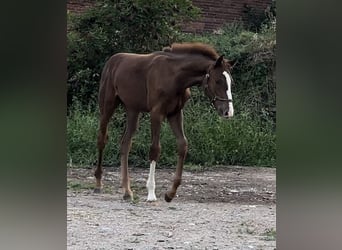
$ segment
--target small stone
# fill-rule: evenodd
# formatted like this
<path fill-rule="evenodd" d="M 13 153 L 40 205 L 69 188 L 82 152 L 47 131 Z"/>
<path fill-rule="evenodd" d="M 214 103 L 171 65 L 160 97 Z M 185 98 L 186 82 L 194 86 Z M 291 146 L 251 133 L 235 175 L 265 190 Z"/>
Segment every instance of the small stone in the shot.
<path fill-rule="evenodd" d="M 140 233 L 133 233 L 132 236 L 142 236 L 146 234 Z"/>
<path fill-rule="evenodd" d="M 111 229 L 107 227 L 103 227 L 99 229 L 100 234 L 101 233 L 105 233 L 110 231 Z"/>

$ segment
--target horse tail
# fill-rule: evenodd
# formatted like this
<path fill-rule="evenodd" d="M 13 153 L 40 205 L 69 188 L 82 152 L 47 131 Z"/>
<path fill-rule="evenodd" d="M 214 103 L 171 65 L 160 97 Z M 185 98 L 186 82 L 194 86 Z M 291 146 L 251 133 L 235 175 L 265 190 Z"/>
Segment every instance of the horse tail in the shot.
<path fill-rule="evenodd" d="M 105 64 L 101 74 L 101 76 L 99 88 L 98 101 L 100 109 L 100 112 L 102 115 L 103 111 L 103 107 L 105 106 L 104 104 L 107 90 L 109 87 L 111 83 L 112 79 L 110 67 L 110 60 L 108 60 Z"/>
<path fill-rule="evenodd" d="M 116 92 L 116 88 L 114 80 L 115 80 L 116 69 L 117 69 L 121 61 L 121 54 L 119 53 L 114 55 L 106 62 L 102 71 L 101 76 L 99 90 L 98 100 L 100 108 L 100 112 L 101 114 L 104 112 L 103 107 L 105 107 L 105 103 L 107 99 L 109 100 L 115 98 L 117 94 Z"/>

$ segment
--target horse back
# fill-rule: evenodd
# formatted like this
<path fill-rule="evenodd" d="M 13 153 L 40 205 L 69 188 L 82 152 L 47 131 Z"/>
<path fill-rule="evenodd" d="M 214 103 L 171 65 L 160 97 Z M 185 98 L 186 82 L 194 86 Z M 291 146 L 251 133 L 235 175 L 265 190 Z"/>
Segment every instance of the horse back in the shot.
<path fill-rule="evenodd" d="M 107 62 L 104 68 L 102 78 L 101 85 L 110 85 L 110 87 L 120 99 L 124 105 L 128 108 L 144 112 L 149 112 L 152 108 L 157 106 L 163 109 L 167 113 L 173 112 L 177 109 L 181 109 L 186 101 L 189 97 L 190 93 L 189 89 L 179 92 L 176 88 L 175 78 L 176 72 L 169 53 L 160 52 L 158 53 L 144 54 L 118 53 L 111 57 Z"/>

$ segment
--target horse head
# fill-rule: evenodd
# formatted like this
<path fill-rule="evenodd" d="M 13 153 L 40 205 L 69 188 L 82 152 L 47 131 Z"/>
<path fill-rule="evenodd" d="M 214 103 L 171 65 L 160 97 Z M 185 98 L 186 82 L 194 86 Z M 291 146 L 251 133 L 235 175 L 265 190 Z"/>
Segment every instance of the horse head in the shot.
<path fill-rule="evenodd" d="M 233 117 L 234 113 L 233 102 L 231 90 L 231 87 L 233 80 L 230 72 L 234 64 L 234 62 L 224 59 L 222 55 L 210 66 L 203 82 L 204 88 L 206 94 L 211 100 L 211 102 L 217 111 L 219 115 L 225 118 L 229 118 Z"/>

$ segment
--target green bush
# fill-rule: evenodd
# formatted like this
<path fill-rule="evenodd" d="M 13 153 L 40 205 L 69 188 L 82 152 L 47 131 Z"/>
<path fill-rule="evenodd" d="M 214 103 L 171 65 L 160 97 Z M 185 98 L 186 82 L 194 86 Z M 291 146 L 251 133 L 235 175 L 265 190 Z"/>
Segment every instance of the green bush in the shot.
<path fill-rule="evenodd" d="M 182 21 L 190 20 L 197 16 L 199 12 L 198 8 L 193 7 L 190 0 L 169 0 L 165 1 L 153 0 L 101 0 L 92 8 L 80 15 L 75 15 L 69 14 L 68 21 L 68 71 L 69 75 L 68 80 L 68 107 L 70 107 L 74 99 L 78 99 L 82 105 L 95 104 L 101 71 L 106 60 L 115 53 L 122 52 L 130 52 L 143 53 L 158 50 L 176 40 L 178 35 L 179 25 Z"/>

